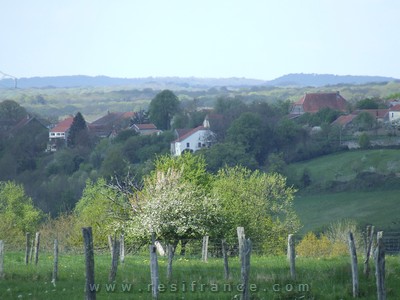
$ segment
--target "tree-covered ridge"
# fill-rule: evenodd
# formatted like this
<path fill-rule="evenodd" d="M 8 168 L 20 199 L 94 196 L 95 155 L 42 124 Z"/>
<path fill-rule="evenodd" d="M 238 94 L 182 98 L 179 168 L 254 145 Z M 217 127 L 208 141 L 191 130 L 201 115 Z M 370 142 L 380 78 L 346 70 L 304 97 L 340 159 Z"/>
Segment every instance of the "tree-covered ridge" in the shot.
<path fill-rule="evenodd" d="M 97 87 L 93 86 L 64 88 L 0 89 L 0 100 L 10 99 L 15 101 L 28 110 L 53 119 L 68 115 L 74 115 L 79 111 L 84 115 L 86 120 L 90 122 L 110 111 L 139 111 L 143 109 L 147 110 L 150 102 L 158 93 L 165 89 L 171 90 L 180 100 L 183 107 L 193 106 L 200 107 L 214 107 L 218 98 L 223 97 L 237 98 L 246 103 L 257 101 L 265 102 L 272 104 L 281 101 L 295 101 L 299 99 L 306 93 L 339 91 L 344 98 L 354 104 L 360 100 L 368 98 L 398 98 L 400 83 L 396 81 L 391 82 L 375 83 L 357 85 L 345 84 L 315 87 L 308 86 L 304 87 L 277 87 L 265 85 L 245 86 L 233 86 L 225 85 L 206 87 L 202 86 L 188 87 L 171 84 L 160 86 L 150 84 L 146 86 L 107 86 Z"/>
<path fill-rule="evenodd" d="M 151 96 L 149 107 L 149 115 L 142 107 L 135 116 L 135 122 L 145 121 L 160 124 L 165 130 L 158 135 L 141 135 L 130 129 L 119 131 L 111 138 L 99 138 L 92 135 L 86 127 L 86 115 L 80 111 L 74 114 L 75 118 L 69 137 L 69 145 L 54 153 L 44 153 L 47 136 L 41 129 L 28 128 L 33 131 L 17 131 L 11 136 L 2 134 L 0 141 L 0 180 L 15 180 L 23 185 L 35 203 L 42 209 L 55 215 L 63 211 L 71 211 L 82 194 L 87 179 L 95 181 L 101 178 L 109 179 L 129 172 L 141 180 L 155 168 L 153 162 L 156 157 L 170 152 L 170 143 L 176 138 L 174 130 L 184 128 L 189 129 L 201 125 L 206 117 L 214 134 L 216 142 L 212 147 L 205 147 L 197 153 L 204 156 L 207 172 L 215 174 L 224 167 L 243 166 L 251 170 L 276 171 L 284 174 L 286 165 L 292 163 L 347 149 L 342 145 L 348 141 L 368 147 L 374 144 L 374 134 L 378 137 L 387 137 L 389 133 L 380 133 L 382 128 L 378 128 L 376 122 L 372 122 L 369 115 L 361 113 L 355 118 L 352 131 L 346 131 L 330 124 L 341 113 L 328 108 L 314 114 L 305 114 L 296 119 L 288 118 L 291 97 L 308 89 L 281 89 L 258 87 L 250 90 L 240 89 L 180 90 L 176 91 L 164 90 L 157 93 L 151 89 L 139 91 L 126 90 L 110 91 L 116 95 L 125 95 L 124 101 L 130 104 L 130 112 L 135 104 L 129 97 L 130 93 Z M 360 92 L 381 89 L 386 93 L 399 87 L 395 83 L 365 86 L 336 86 L 340 89 Z M 365 98 L 350 105 L 355 109 L 382 106 L 388 99 L 375 97 Z M 13 100 L 0 101 L 0 108 L 12 108 L 13 113 L 20 114 L 31 111 Z M 212 101 L 212 106 L 202 107 L 202 99 L 209 96 Z M 354 131 L 368 134 L 367 139 L 360 135 L 360 139 L 353 135 Z M 90 99 L 92 91 L 80 95 Z M 60 91 L 52 91 L 56 102 Z M 78 89 L 71 89 L 70 93 L 78 93 Z M 268 101 L 267 97 L 274 97 L 274 101 Z M 305 175 L 303 183 L 308 182 Z M 393 92 L 391 98 L 397 95 Z"/>

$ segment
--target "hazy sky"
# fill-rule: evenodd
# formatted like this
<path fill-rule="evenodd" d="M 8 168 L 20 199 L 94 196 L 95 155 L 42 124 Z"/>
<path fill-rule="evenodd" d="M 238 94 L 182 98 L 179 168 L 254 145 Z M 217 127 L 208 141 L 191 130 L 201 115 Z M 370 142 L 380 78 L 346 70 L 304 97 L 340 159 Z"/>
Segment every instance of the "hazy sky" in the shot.
<path fill-rule="evenodd" d="M 329 73 L 343 75 L 375 75 L 400 77 L 400 1 L 394 0 L 189 0 L 0 0 L 0 71 L 19 77 L 70 75 L 103 75 L 117 77 L 177 76 L 216 77 L 243 77 L 269 80 L 288 73 Z"/>

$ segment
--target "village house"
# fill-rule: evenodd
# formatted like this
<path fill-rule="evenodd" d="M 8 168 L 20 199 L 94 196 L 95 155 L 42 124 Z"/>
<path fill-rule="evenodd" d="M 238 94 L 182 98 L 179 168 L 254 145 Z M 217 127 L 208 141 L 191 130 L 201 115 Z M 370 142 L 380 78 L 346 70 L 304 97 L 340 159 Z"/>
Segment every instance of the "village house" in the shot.
<path fill-rule="evenodd" d="M 108 112 L 106 115 L 94 121 L 88 125 L 90 132 L 94 135 L 101 138 L 108 137 L 114 135 L 130 126 L 130 121 L 134 116 L 136 112 Z"/>
<path fill-rule="evenodd" d="M 399 123 L 400 121 L 400 103 L 389 108 L 388 113 L 388 119 L 390 123 L 390 124 Z"/>
<path fill-rule="evenodd" d="M 363 109 L 359 110 L 356 110 L 349 114 L 339 116 L 333 123 L 332 121 L 332 125 L 338 125 L 342 127 L 342 129 L 349 128 L 352 124 L 354 119 L 361 113 L 367 113 L 371 115 L 375 120 L 377 124 L 386 122 L 388 118 L 388 115 L 389 109 Z"/>
<path fill-rule="evenodd" d="M 346 112 L 348 108 L 348 104 L 346 100 L 341 96 L 339 92 L 334 92 L 332 93 L 306 93 L 301 99 L 294 103 L 292 105 L 290 109 L 290 117 L 294 118 L 299 116 L 305 113 L 316 113 L 321 110 L 326 108 L 330 108 L 342 112 Z"/>
<path fill-rule="evenodd" d="M 131 129 L 138 133 L 140 135 L 150 135 L 154 134 L 159 135 L 162 131 L 158 129 L 157 128 L 154 124 L 150 123 L 148 124 L 134 124 L 129 128 Z"/>
<path fill-rule="evenodd" d="M 57 149 L 61 146 L 66 146 L 69 131 L 74 119 L 74 117 L 69 117 L 58 123 L 58 124 L 49 131 L 49 142 L 47 146 L 47 150 L 45 151 L 52 152 L 57 151 Z"/>
<path fill-rule="evenodd" d="M 175 156 L 179 156 L 185 152 L 194 152 L 203 148 L 211 146 L 214 140 L 214 133 L 210 130 L 208 121 L 205 120 L 202 125 L 192 129 L 176 129 L 175 134 L 177 138 L 171 144 L 171 154 Z"/>

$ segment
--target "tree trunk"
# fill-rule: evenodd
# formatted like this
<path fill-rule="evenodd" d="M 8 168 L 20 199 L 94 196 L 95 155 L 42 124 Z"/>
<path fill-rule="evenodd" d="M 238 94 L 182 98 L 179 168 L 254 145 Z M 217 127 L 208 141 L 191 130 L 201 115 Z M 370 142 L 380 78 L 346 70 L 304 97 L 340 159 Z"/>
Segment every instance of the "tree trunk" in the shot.
<path fill-rule="evenodd" d="M 125 255 L 125 249 L 124 234 L 121 234 L 120 239 L 120 261 L 122 265 L 124 263 Z"/>
<path fill-rule="evenodd" d="M 172 268 L 173 260 L 177 244 L 177 242 L 173 244 L 168 244 L 168 257 L 167 274 L 167 278 L 169 281 L 172 277 Z"/>
<path fill-rule="evenodd" d="M 180 256 L 185 256 L 186 252 L 186 245 L 188 242 L 188 240 L 181 240 L 181 245 Z"/>
<path fill-rule="evenodd" d="M 0 278 L 3 278 L 4 276 L 4 241 L 2 240 L 0 240 Z"/>

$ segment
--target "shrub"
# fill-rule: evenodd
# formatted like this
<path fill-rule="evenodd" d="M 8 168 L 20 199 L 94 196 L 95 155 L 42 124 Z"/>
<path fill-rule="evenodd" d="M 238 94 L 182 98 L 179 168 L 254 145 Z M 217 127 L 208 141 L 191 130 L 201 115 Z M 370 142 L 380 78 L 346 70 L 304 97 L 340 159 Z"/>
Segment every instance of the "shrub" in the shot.
<path fill-rule="evenodd" d="M 325 257 L 330 255 L 332 247 L 332 244 L 328 237 L 322 234 L 319 238 L 312 232 L 308 232 L 305 236 L 297 246 L 296 251 L 299 256 L 310 257 Z"/>
<path fill-rule="evenodd" d="M 362 248 L 363 244 L 363 238 L 361 233 L 358 229 L 357 223 L 353 220 L 349 219 L 344 219 L 330 224 L 326 233 L 327 236 L 331 242 L 333 246 L 332 252 L 332 256 L 345 255 L 349 253 L 348 246 L 348 238 L 349 232 L 352 232 L 353 234 L 357 250 L 361 253 Z"/>
<path fill-rule="evenodd" d="M 312 232 L 307 233 L 296 248 L 296 251 L 298 255 L 306 257 L 312 257 L 341 256 L 349 254 L 348 239 L 349 232 L 353 233 L 354 238 L 357 250 L 358 253 L 363 253 L 363 238 L 362 234 L 358 229 L 357 224 L 354 220 L 344 219 L 330 224 L 325 234 L 322 234 L 319 238 Z"/>
<path fill-rule="evenodd" d="M 368 149 L 371 145 L 370 137 L 365 133 L 364 133 L 362 134 L 361 134 L 358 141 L 360 148 L 364 149 Z"/>
<path fill-rule="evenodd" d="M 25 234 L 28 232 L 35 232 L 43 216 L 43 212 L 35 207 L 31 198 L 26 195 L 23 186 L 10 181 L 6 182 L 0 182 L 0 240 L 4 240 L 8 244 L 17 247 L 24 244 Z"/>
<path fill-rule="evenodd" d="M 41 247 L 47 251 L 51 252 L 53 250 L 54 238 L 58 240 L 60 251 L 64 252 L 76 248 L 76 243 L 74 244 L 72 237 L 77 235 L 75 231 L 76 230 L 75 225 L 77 221 L 75 215 L 71 213 L 69 214 L 65 213 L 60 215 L 56 218 L 52 218 L 48 217 L 46 221 L 42 223 L 39 230 L 41 233 Z M 78 244 L 78 248 L 79 250 L 83 247 Z"/>

